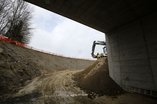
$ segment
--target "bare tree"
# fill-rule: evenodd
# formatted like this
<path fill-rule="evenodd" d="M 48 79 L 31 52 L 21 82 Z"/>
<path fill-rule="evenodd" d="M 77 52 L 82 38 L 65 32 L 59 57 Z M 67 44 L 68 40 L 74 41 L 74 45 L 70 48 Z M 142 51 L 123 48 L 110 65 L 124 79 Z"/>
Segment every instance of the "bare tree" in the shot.
<path fill-rule="evenodd" d="M 0 33 L 2 34 L 6 33 L 4 31 L 7 26 L 8 22 L 9 10 L 10 8 L 11 10 L 11 5 L 10 0 L 0 0 Z"/>
<path fill-rule="evenodd" d="M 13 39 L 24 43 L 28 43 L 29 42 L 30 34 L 30 28 L 29 28 L 30 26 L 31 12 L 30 8 L 28 4 L 22 0 L 0 0 L 0 1 L 4 3 L 3 4 L 2 6 L 0 5 L 2 9 L 1 8 L 0 11 L 2 13 L 4 14 L 2 15 L 0 14 L 2 18 L 2 16 L 5 17 L 1 19 L 2 21 L 0 23 L 1 24 L 0 28 L 0 32 L 4 34 L 6 36 Z M 3 8 L 5 7 L 6 9 Z M 2 10 L 2 12 L 1 11 Z"/>

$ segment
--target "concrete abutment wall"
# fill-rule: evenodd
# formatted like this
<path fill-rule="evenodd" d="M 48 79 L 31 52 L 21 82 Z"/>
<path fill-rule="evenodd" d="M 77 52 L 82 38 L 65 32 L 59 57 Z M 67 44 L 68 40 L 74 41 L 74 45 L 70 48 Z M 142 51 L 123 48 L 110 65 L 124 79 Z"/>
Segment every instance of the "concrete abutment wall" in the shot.
<path fill-rule="evenodd" d="M 157 88 L 157 18 L 157 13 L 153 13 L 153 14 L 144 17 L 140 19 L 128 24 L 121 27 L 116 30 L 110 32 L 106 34 L 107 46 L 109 64 L 109 68 L 110 76 L 122 87 L 126 90 L 150 95 L 157 96 L 157 92 L 156 94 Z"/>

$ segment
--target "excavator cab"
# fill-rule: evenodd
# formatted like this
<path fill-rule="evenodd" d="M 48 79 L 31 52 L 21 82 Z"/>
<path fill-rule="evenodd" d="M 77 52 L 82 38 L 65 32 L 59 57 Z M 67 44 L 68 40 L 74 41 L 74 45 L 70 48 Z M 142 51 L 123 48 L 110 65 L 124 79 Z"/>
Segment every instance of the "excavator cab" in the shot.
<path fill-rule="evenodd" d="M 106 43 L 107 42 L 101 41 L 94 41 L 92 47 L 92 53 L 91 54 L 93 58 L 99 58 L 107 56 Z M 94 51 L 95 53 L 95 49 L 96 45 L 100 45 L 104 46 L 103 49 L 103 53 L 99 53 L 95 54 Z"/>

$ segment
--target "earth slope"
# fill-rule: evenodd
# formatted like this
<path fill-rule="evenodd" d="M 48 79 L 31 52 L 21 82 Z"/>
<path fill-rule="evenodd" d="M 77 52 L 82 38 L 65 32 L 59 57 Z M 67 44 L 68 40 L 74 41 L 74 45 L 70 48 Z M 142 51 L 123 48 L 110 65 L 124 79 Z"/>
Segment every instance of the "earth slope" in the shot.
<path fill-rule="evenodd" d="M 43 74 L 61 70 L 70 69 L 74 69 L 74 70 L 78 69 L 79 70 L 83 69 L 87 67 L 94 62 L 90 60 L 76 59 L 59 56 L 43 53 L 41 52 L 26 48 L 17 46 L 12 44 L 6 43 L 2 41 L 0 41 L 0 85 L 0 100 L 3 99 L 4 99 L 10 96 L 15 92 L 17 92 L 20 88 L 28 83 L 34 78 Z"/>

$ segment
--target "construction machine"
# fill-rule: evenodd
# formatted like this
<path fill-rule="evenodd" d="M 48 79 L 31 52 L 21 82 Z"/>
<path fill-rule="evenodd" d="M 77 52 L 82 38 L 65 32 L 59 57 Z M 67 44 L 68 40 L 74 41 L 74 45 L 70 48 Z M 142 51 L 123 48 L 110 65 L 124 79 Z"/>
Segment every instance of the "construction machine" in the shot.
<path fill-rule="evenodd" d="M 93 58 L 99 58 L 107 56 L 106 43 L 107 42 L 101 41 L 94 41 L 92 47 L 92 53 L 91 54 Z M 103 47 L 103 53 L 99 53 L 95 54 L 95 49 L 96 45 L 102 45 Z"/>

